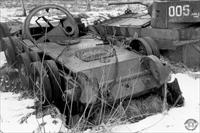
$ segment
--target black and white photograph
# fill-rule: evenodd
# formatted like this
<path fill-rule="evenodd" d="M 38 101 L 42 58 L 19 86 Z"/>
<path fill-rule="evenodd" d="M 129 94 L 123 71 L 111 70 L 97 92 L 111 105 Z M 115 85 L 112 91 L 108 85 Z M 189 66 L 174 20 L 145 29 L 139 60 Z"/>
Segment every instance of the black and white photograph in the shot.
<path fill-rule="evenodd" d="M 200 119 L 200 0 L 0 0 L 0 133 L 200 133 L 200 129 L 199 125 Z"/>

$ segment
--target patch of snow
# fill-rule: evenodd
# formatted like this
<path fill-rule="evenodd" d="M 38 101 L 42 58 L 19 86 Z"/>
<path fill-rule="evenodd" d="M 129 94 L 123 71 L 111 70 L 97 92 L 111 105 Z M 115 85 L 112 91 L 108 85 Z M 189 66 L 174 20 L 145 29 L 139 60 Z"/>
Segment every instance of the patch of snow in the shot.
<path fill-rule="evenodd" d="M 200 109 L 200 78 L 196 78 L 196 79 L 191 77 L 186 74 L 176 74 L 175 76 L 178 80 L 182 93 L 183 91 L 183 96 L 185 99 L 185 104 L 183 107 L 175 108 L 170 109 L 167 113 L 154 115 L 140 121 L 136 123 L 123 125 L 113 127 L 111 130 L 112 133 L 122 133 L 127 132 L 125 133 L 134 132 L 149 132 L 147 133 L 153 132 L 151 133 L 158 132 L 172 132 L 170 133 L 179 132 L 183 132 L 181 133 L 190 132 L 185 128 L 184 124 L 186 120 L 190 119 L 194 119 L 198 121 L 198 125 L 200 121 L 200 113 L 199 115 Z M 193 131 L 190 131 L 195 133 L 200 132 L 199 124 L 198 127 Z"/>
<path fill-rule="evenodd" d="M 5 53 L 4 52 L 0 52 L 0 68 L 6 63 L 7 63 L 5 56 Z"/>
<path fill-rule="evenodd" d="M 25 99 L 19 100 L 19 94 L 14 94 L 10 92 L 0 92 L 0 129 L 1 131 L 6 133 L 9 132 L 40 132 L 41 129 L 41 133 L 45 131 L 46 132 L 59 132 L 60 130 L 65 131 L 69 131 L 68 129 L 64 127 L 64 125 L 61 120 L 62 119 L 57 118 L 53 118 L 49 115 L 44 116 L 43 118 L 39 118 L 39 119 L 34 115 L 29 116 L 26 122 L 20 123 L 22 118 L 36 110 L 28 108 L 26 107 L 30 107 L 34 105 L 34 100 L 32 99 Z"/>

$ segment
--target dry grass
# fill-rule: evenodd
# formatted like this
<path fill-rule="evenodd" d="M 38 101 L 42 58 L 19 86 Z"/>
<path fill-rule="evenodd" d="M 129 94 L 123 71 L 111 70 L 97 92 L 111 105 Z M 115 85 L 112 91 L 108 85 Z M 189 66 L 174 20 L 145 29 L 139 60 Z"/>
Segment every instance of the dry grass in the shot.
<path fill-rule="evenodd" d="M 22 96 L 18 99 L 27 98 L 33 98 L 34 96 L 33 97 L 33 92 L 25 87 L 25 84 L 19 75 L 18 70 L 11 67 L 7 65 L 1 68 L 0 69 L 0 91 L 5 92 L 7 92 L 20 93 L 21 95 Z"/>
<path fill-rule="evenodd" d="M 163 104 L 161 99 L 160 96 L 154 95 L 150 95 L 150 96 L 143 98 L 134 99 L 130 101 L 126 100 L 118 105 L 107 106 L 106 104 L 102 103 L 101 106 L 96 107 L 90 111 L 88 115 L 86 115 L 86 113 L 89 108 L 89 106 L 85 108 L 84 113 L 80 116 L 70 116 L 71 118 L 72 119 L 68 122 L 73 126 L 72 130 L 76 132 L 84 130 L 88 128 L 94 128 L 94 130 L 96 130 L 100 127 L 99 131 L 103 131 L 108 130 L 107 128 L 113 125 L 129 122 L 135 122 L 144 118 L 150 115 L 152 115 L 158 113 L 162 111 L 162 106 Z M 19 77 L 19 74 L 16 69 L 14 69 L 8 66 L 5 66 L 5 67 L 1 69 L 1 83 L 0 85 L 1 91 L 20 93 L 22 97 L 20 98 L 25 98 L 29 97 L 35 98 L 34 94 L 35 94 L 34 90 L 30 90 L 26 88 L 23 87 L 23 84 Z M 50 102 L 48 106 L 47 105 L 43 106 L 38 100 L 33 108 L 37 109 L 36 110 L 35 114 L 30 114 L 22 118 L 21 122 L 23 123 L 31 115 L 35 115 L 38 117 L 42 117 L 49 114 L 52 114 L 57 117 L 58 116 L 62 118 L 64 123 L 66 120 L 63 116 L 67 114 L 63 113 L 62 115 L 62 111 L 59 111 L 59 113 L 55 113 L 55 111 L 56 110 L 52 109 L 52 106 Z M 66 112 L 67 107 L 71 113 L 72 111 L 72 106 L 65 104 L 66 107 L 63 112 Z M 54 115 L 56 114 L 61 114 L 59 115 Z M 43 75 L 39 75 L 42 76 L 43 78 Z"/>

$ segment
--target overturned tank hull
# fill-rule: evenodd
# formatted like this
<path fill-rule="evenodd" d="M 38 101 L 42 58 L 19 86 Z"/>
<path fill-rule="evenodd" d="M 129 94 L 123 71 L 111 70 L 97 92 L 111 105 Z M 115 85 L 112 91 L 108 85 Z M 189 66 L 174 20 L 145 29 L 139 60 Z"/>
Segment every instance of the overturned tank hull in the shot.
<path fill-rule="evenodd" d="M 158 57 L 149 54 L 143 55 L 134 49 L 134 47 L 124 47 L 121 42 L 116 46 L 113 39 L 109 34 L 103 32 L 101 34 L 107 35 L 103 39 L 97 39 L 93 36 L 85 34 L 86 35 L 81 35 L 81 29 L 72 16 L 65 8 L 56 5 L 50 4 L 34 8 L 26 18 L 22 32 L 22 38 L 14 36 L 3 37 L 1 40 L 0 45 L 5 53 L 8 64 L 19 71 L 21 80 L 25 82 L 27 88 L 28 88 L 34 92 L 42 105 L 54 104 L 61 110 L 66 109 L 65 112 L 67 116 L 74 115 L 90 114 L 91 108 L 100 107 L 99 105 L 112 105 L 113 109 L 115 104 L 126 99 L 130 99 L 142 96 L 151 92 L 155 92 L 171 104 L 177 104 L 176 99 L 181 93 L 177 81 L 168 84 L 171 71 L 167 64 L 163 63 Z M 31 19 L 41 11 L 50 12 L 50 8 L 59 10 L 67 16 L 66 18 L 55 19 L 57 26 L 49 20 L 47 16 L 40 16 L 35 22 L 39 23 L 38 20 L 42 18 L 46 27 L 43 27 L 43 24 L 37 24 L 39 27 L 30 27 Z M 99 32 L 101 32 L 103 26 L 105 28 L 111 28 L 104 25 L 98 25 L 99 26 L 94 28 Z M 132 36 L 132 33 L 136 36 L 138 36 L 136 32 L 131 32 L 130 37 Z M 124 26 L 125 34 L 129 28 Z M 183 98 L 181 97 L 180 105 L 183 105 Z M 130 38 L 133 40 L 129 40 L 130 45 L 135 38 Z M 104 40 L 111 41 L 111 43 L 105 43 Z M 167 85 L 169 85 L 169 91 L 167 91 Z M 43 32 L 45 28 L 47 32 Z M 177 92 L 174 94 L 170 93 Z"/>
<path fill-rule="evenodd" d="M 82 39 L 79 44 L 73 46 L 59 57 L 58 61 L 64 65 L 70 72 L 74 74 L 77 79 L 80 89 L 77 93 L 82 93 L 79 95 L 74 93 L 74 96 L 81 96 L 79 97 L 75 97 L 74 100 L 78 100 L 82 103 L 88 104 L 95 103 L 100 96 L 105 100 L 113 101 L 130 96 L 134 96 L 148 92 L 149 89 L 158 88 L 166 82 L 168 78 L 170 72 L 169 67 L 161 63 L 157 57 L 153 56 L 141 56 L 135 53 L 125 49 L 119 47 L 106 45 L 97 45 L 101 42 L 91 39 Z M 46 44 L 41 44 L 41 47 L 45 48 L 46 54 L 48 54 L 53 58 L 57 57 L 60 52 L 65 48 L 54 43 Z M 73 91 L 74 87 L 69 89 L 67 92 Z M 49 44 L 52 47 L 48 47 Z M 102 93 L 102 96 L 98 95 Z"/>

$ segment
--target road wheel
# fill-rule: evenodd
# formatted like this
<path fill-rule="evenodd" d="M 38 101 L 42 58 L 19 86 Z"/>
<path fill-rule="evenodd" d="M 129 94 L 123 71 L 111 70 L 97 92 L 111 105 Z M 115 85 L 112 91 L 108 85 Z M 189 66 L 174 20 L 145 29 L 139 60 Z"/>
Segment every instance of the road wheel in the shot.
<path fill-rule="evenodd" d="M 154 78 L 155 78 L 159 85 L 161 85 L 167 82 L 169 76 L 170 70 L 169 66 L 166 66 L 168 65 L 162 63 L 157 57 L 153 55 L 148 55 L 150 56 L 143 57 L 141 63 L 142 61 L 142 63 L 146 69 L 150 69 L 151 72 Z"/>
<path fill-rule="evenodd" d="M 153 53 L 153 52 L 150 46 L 146 40 L 142 38 L 136 38 L 138 39 L 133 39 L 132 42 L 131 40 L 129 44 L 130 50 L 133 50 L 143 55 L 152 55 Z"/>
<path fill-rule="evenodd" d="M 0 23 L 0 38 L 10 36 L 10 31 L 8 25 L 5 23 Z"/>
<path fill-rule="evenodd" d="M 152 50 L 152 54 L 158 57 L 160 57 L 160 53 L 157 45 L 155 41 L 150 37 L 144 37 L 144 38 L 147 42 L 151 48 Z"/>
<path fill-rule="evenodd" d="M 0 39 L 0 52 L 3 51 L 5 51 L 6 47 L 5 41 L 1 38 Z"/>
<path fill-rule="evenodd" d="M 22 82 L 25 86 L 26 87 L 30 89 L 32 89 L 32 82 L 30 77 L 31 71 L 31 65 L 30 67 L 31 61 L 28 54 L 27 53 L 23 53 L 19 55 L 19 60 L 20 60 L 18 68 L 19 72 Z"/>
<path fill-rule="evenodd" d="M 13 42 L 11 38 L 12 37 L 5 37 L 7 38 L 2 38 L 3 45 L 5 50 L 5 54 L 7 61 L 9 65 L 14 66 L 18 63 L 17 62 L 16 54 L 17 56 L 15 44 Z"/>
<path fill-rule="evenodd" d="M 32 79 L 34 84 L 33 87 L 35 96 L 37 96 L 37 97 L 41 103 L 43 105 L 47 105 L 51 104 L 53 100 L 52 96 L 52 92 L 49 76 L 42 63 L 40 62 L 35 62 L 31 64 L 32 75 L 31 76 Z"/>
<path fill-rule="evenodd" d="M 46 69 L 49 76 L 50 81 L 51 83 L 52 91 L 54 102 L 55 104 L 59 104 L 62 100 L 63 91 L 61 85 L 61 79 L 60 77 L 58 68 L 55 62 L 56 61 L 50 60 L 45 60 L 44 64 Z"/>

